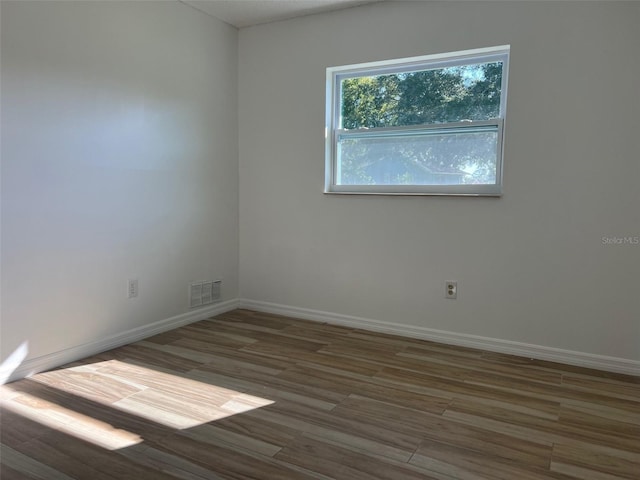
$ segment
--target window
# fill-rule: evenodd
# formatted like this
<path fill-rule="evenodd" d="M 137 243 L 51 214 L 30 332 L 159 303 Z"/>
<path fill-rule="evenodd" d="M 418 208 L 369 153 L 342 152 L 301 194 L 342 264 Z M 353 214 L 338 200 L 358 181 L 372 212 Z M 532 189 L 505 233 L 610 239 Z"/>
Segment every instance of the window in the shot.
<path fill-rule="evenodd" d="M 430 195 L 500 195 L 502 191 L 502 158 L 509 47 L 504 46 L 396 60 L 327 68 L 326 166 L 325 193 Z"/>

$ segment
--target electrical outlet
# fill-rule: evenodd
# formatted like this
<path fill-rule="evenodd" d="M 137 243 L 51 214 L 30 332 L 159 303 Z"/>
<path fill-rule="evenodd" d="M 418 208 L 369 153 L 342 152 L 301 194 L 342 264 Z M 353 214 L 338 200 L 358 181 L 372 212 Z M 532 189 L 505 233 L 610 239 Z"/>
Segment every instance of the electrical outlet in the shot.
<path fill-rule="evenodd" d="M 455 281 L 449 281 L 445 282 L 445 294 L 446 298 L 451 299 L 457 299 L 457 282 Z"/>
<path fill-rule="evenodd" d="M 128 282 L 128 291 L 127 289 L 128 294 L 128 298 L 133 298 L 138 296 L 138 279 L 129 279 Z"/>

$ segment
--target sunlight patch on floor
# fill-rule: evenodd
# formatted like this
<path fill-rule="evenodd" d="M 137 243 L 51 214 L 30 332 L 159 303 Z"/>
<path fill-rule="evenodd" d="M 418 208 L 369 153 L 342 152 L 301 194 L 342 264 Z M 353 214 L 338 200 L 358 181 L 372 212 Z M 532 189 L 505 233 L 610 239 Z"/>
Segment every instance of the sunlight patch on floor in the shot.
<path fill-rule="evenodd" d="M 144 441 L 139 435 L 123 430 L 115 428 L 107 423 L 69 409 L 31 394 L 13 390 L 10 384 L 0 387 L 3 391 L 2 407 L 14 413 L 57 431 L 65 433 L 89 442 L 109 450 L 116 450 L 134 445 Z"/>
<path fill-rule="evenodd" d="M 68 409 L 48 400 L 38 398 L 37 390 L 51 388 L 67 400 L 77 397 L 105 406 L 105 418 L 116 417 L 126 413 L 172 429 L 182 430 L 260 408 L 275 403 L 270 400 L 147 367 L 118 360 L 81 365 L 39 374 L 21 382 L 35 382 L 41 385 L 33 388 L 22 389 L 19 382 L 2 386 L 3 407 L 39 423 L 111 450 L 122 448 L 142 442 L 143 438 L 134 433 L 117 429 L 108 423 Z"/>

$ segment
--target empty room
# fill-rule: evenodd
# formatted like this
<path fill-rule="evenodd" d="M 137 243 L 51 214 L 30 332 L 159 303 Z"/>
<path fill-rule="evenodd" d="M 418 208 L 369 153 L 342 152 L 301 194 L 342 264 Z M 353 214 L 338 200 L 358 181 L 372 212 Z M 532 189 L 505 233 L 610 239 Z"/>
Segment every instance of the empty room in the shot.
<path fill-rule="evenodd" d="M 593 480 L 638 479 L 640 470 L 640 57 L 640 1 L 198 0 L 0 0 L 1 319 L 0 330 L 0 478 L 59 480 L 168 479 Z"/>

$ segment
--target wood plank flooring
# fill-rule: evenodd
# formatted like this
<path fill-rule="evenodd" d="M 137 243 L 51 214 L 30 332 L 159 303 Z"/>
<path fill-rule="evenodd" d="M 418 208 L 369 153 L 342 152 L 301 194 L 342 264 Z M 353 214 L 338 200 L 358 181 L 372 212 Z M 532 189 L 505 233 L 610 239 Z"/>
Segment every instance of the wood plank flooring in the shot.
<path fill-rule="evenodd" d="M 590 480 L 640 479 L 640 378 L 421 341 L 244 310 L 236 310 L 1 387 L 1 479 L 16 479 L 136 479 L 260 479 L 416 480 L 421 479 Z"/>

